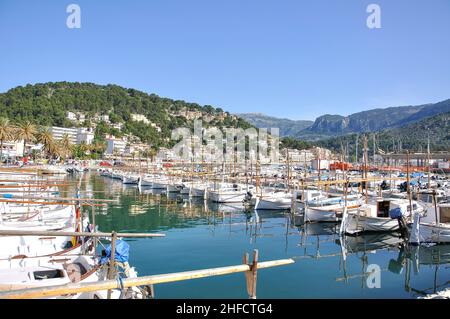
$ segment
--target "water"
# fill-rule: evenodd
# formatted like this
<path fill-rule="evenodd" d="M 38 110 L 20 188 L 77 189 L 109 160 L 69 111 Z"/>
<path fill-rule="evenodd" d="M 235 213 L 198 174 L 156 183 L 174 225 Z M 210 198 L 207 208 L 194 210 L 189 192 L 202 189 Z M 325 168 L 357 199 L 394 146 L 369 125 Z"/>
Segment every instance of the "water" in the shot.
<path fill-rule="evenodd" d="M 98 198 L 117 198 L 120 202 L 103 209 L 97 208 L 96 221 L 101 231 L 142 232 L 159 232 L 167 235 L 163 238 L 126 240 L 130 246 L 130 264 L 135 267 L 139 275 L 149 275 L 241 264 L 244 253 L 259 249 L 259 261 L 289 258 L 295 259 L 295 264 L 258 271 L 257 298 L 416 298 L 424 293 L 430 293 L 450 287 L 450 245 L 405 250 L 399 248 L 399 238 L 391 235 L 377 235 L 353 237 L 346 237 L 342 246 L 336 233 L 337 224 L 312 224 L 301 227 L 293 226 L 288 213 L 278 212 L 245 213 L 239 206 L 205 204 L 202 200 L 194 201 L 175 195 L 156 194 L 150 190 L 139 191 L 136 187 L 123 185 L 118 181 L 92 174 L 87 174 L 83 189 L 101 191 L 94 194 Z M 244 273 L 192 280 L 155 286 L 156 298 L 247 298 Z M 372 263 L 381 269 L 380 288 L 369 288 L 364 274 Z"/>

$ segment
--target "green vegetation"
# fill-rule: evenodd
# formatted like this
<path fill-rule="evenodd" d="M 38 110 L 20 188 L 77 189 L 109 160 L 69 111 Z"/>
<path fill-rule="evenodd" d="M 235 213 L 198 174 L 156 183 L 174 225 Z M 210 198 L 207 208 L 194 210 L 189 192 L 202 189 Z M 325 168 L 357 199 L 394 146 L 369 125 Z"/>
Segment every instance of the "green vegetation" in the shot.
<path fill-rule="evenodd" d="M 30 154 L 34 160 L 38 157 L 68 159 L 68 158 L 85 159 L 100 159 L 106 148 L 106 144 L 96 141 L 91 145 L 82 144 L 73 146 L 68 135 L 64 134 L 61 140 L 55 140 L 51 132 L 48 127 L 36 125 L 29 121 L 14 124 L 4 117 L 0 117 L 0 160 L 3 160 L 3 143 L 7 141 L 23 141 L 24 145 L 24 155 L 27 155 L 25 147 L 27 143 L 34 142 L 42 144 L 42 152 L 38 155 L 34 149 L 32 154 Z"/>
<path fill-rule="evenodd" d="M 313 145 L 309 142 L 293 138 L 289 137 L 286 137 L 281 139 L 281 144 L 280 148 L 283 149 L 283 148 L 296 149 L 301 150 L 311 148 Z"/>
<path fill-rule="evenodd" d="M 103 142 L 105 134 L 111 134 L 119 137 L 126 134 L 136 135 L 142 142 L 158 147 L 167 145 L 167 141 L 170 137 L 172 129 L 182 126 L 192 127 L 192 113 L 198 112 L 203 120 L 205 126 L 212 125 L 220 127 L 240 127 L 245 129 L 252 126 L 244 120 L 231 115 L 220 108 L 215 108 L 209 105 L 203 106 L 199 104 L 159 97 L 155 94 L 149 94 L 133 89 L 129 89 L 114 85 L 99 85 L 91 83 L 63 82 L 49 82 L 49 83 L 21 86 L 12 89 L 5 93 L 0 94 L 0 117 L 4 117 L 20 123 L 28 121 L 34 125 L 71 127 L 75 125 L 89 127 L 96 123 L 95 136 L 95 142 Z M 68 120 L 66 117 L 67 111 L 83 113 L 86 117 L 84 122 L 76 124 Z M 114 128 L 109 124 L 102 122 L 97 118 L 101 115 L 109 115 L 109 121 L 113 124 L 123 124 L 121 129 Z M 143 114 L 151 123 L 147 123 L 132 121 L 132 114 Z M 159 126 L 160 132 L 153 126 Z"/>
<path fill-rule="evenodd" d="M 402 127 L 387 129 L 372 133 L 366 133 L 368 140 L 368 146 L 371 155 L 373 151 L 373 137 L 375 134 L 375 145 L 376 149 L 386 153 L 391 152 L 400 152 L 408 150 L 415 152 L 426 152 L 429 138 L 431 151 L 450 151 L 450 111 L 424 119 L 420 121 L 408 124 Z M 358 156 L 362 156 L 363 134 L 351 134 L 347 135 L 315 142 L 316 145 L 330 149 L 336 152 L 340 152 L 348 146 L 348 152 L 352 157 L 355 153 L 356 139 L 358 139 Z"/>

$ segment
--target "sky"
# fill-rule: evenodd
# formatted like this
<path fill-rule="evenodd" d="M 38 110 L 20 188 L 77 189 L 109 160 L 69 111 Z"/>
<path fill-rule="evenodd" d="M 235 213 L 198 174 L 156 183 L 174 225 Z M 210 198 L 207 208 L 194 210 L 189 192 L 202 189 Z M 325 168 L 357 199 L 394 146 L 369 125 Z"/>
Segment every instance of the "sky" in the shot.
<path fill-rule="evenodd" d="M 51 81 L 73 81 L 106 84 L 110 83 L 157 94 L 161 96 L 220 107 L 232 113 L 257 112 L 284 118 L 312 120 L 323 114 L 337 114 L 346 115 L 372 108 L 430 103 L 450 98 L 450 1 L 446 0 L 302 0 L 216 0 L 113 0 L 44 0 L 38 1 L 0 0 L 0 92 L 4 92 L 16 86 Z M 66 8 L 73 2 L 81 7 L 81 29 L 69 29 L 66 24 L 67 16 Z M 369 14 L 365 11 L 372 2 L 381 7 L 381 29 L 369 29 L 365 23 Z"/>

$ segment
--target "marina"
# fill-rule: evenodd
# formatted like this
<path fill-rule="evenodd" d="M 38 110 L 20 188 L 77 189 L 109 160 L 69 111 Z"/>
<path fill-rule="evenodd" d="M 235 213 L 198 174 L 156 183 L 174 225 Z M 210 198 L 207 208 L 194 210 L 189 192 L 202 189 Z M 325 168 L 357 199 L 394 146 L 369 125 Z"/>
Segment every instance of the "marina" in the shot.
<path fill-rule="evenodd" d="M 0 238 L 2 244 L 0 266 L 0 298 L 60 298 L 61 294 L 75 298 L 134 298 L 307 298 L 418 298 L 436 294 L 448 288 L 450 282 L 448 240 L 449 218 L 448 190 L 445 186 L 438 189 L 401 191 L 396 180 L 407 180 L 408 176 L 390 176 L 391 180 L 376 171 L 366 178 L 367 171 L 342 172 L 349 177 L 344 179 L 331 171 L 323 171 L 321 180 L 315 180 L 314 172 L 286 171 L 286 165 L 273 166 L 253 165 L 253 173 L 232 165 L 215 175 L 209 173 L 214 165 L 203 165 L 204 169 L 194 175 L 187 164 L 175 163 L 161 170 L 158 163 L 131 162 L 121 167 L 95 167 L 79 170 L 46 167 L 45 174 L 42 170 L 3 168 L 0 188 L 2 206 Z M 380 286 L 375 289 L 368 286 L 371 264 L 380 268 Z M 25 283 L 21 278 L 24 268 L 47 279 Z M 258 280 L 251 279 L 252 268 L 248 252 L 258 261 Z M 398 187 L 381 190 L 381 182 Z M 123 245 L 124 253 L 110 246 Z M 369 181 L 367 189 L 360 184 L 365 179 Z M 113 268 L 108 267 L 112 260 L 118 264 Z M 239 265 L 243 255 L 245 264 Z M 276 268 L 265 270 L 265 265 Z M 116 278 L 122 278 L 118 287 Z"/>
<path fill-rule="evenodd" d="M 141 314 L 171 318 L 288 317 L 308 309 L 335 317 L 338 312 L 366 314 L 369 309 L 376 315 L 417 313 L 414 306 L 429 307 L 424 314 L 438 311 L 432 299 L 450 299 L 450 15 L 450 1 L 325 1 L 321 0 L 247 1 L 80 1 L 63 3 L 59 1 L 1 0 L 0 36 L 3 43 L 0 84 L 0 300 L 17 313 L 17 303 L 33 302 L 32 316 L 78 309 L 79 316 L 123 317 Z"/>

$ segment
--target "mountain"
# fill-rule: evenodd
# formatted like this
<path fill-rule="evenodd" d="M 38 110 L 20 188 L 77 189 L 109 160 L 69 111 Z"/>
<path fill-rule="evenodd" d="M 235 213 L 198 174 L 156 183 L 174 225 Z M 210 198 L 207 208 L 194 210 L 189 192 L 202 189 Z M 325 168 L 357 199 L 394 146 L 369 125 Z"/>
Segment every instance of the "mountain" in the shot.
<path fill-rule="evenodd" d="M 244 119 L 251 124 L 259 128 L 280 128 L 280 136 L 284 137 L 287 136 L 296 136 L 302 131 L 310 126 L 315 122 L 307 120 L 293 120 L 282 118 L 278 118 L 265 115 L 261 113 L 239 113 L 238 116 Z"/>
<path fill-rule="evenodd" d="M 348 116 L 334 115 L 325 115 L 318 117 L 312 125 L 298 135 L 308 135 L 308 133 L 331 135 L 339 135 L 353 133 L 357 133 L 378 131 L 387 128 L 401 127 L 406 124 L 412 123 L 437 114 L 450 111 L 450 99 L 444 101 L 432 104 L 427 104 L 415 106 L 405 106 L 384 108 L 384 109 L 379 108 L 352 114 Z"/>
<path fill-rule="evenodd" d="M 439 102 L 414 106 L 405 106 L 373 109 L 352 114 L 348 116 L 326 114 L 318 117 L 314 122 L 300 120 L 296 121 L 267 116 L 259 113 L 244 113 L 238 115 L 257 127 L 280 127 L 280 136 L 291 137 L 308 141 L 316 141 L 330 138 L 330 137 L 356 133 L 374 132 L 389 128 L 396 128 L 404 126 L 441 113 L 450 112 L 450 99 Z"/>
<path fill-rule="evenodd" d="M 193 127 L 193 119 L 201 119 L 204 126 L 233 127 L 247 128 L 253 126 L 244 120 L 225 111 L 220 108 L 161 97 L 155 94 L 150 94 L 130 88 L 126 88 L 115 85 L 100 85 L 92 83 L 64 82 L 49 82 L 31 85 L 19 86 L 0 94 L 0 116 L 9 118 L 13 122 L 28 120 L 40 125 L 71 127 L 76 125 L 81 126 L 95 127 L 96 138 L 100 139 L 106 134 L 123 135 L 128 134 L 139 138 L 143 142 L 157 146 L 168 146 L 172 129 L 179 127 Z M 83 121 L 78 122 L 70 120 L 67 115 L 69 111 L 83 116 Z M 103 119 L 105 114 L 109 116 L 108 124 Z M 136 120 L 136 118 L 143 118 L 143 120 Z"/>
<path fill-rule="evenodd" d="M 419 121 L 407 124 L 400 127 L 385 129 L 377 132 L 367 133 L 368 139 L 368 146 L 371 155 L 373 151 L 373 138 L 375 135 L 376 146 L 377 150 L 380 149 L 385 152 L 399 152 L 407 150 L 414 151 L 426 151 L 429 137 L 431 151 L 448 151 L 450 148 L 450 112 L 445 112 L 423 119 Z M 351 134 L 315 142 L 320 146 L 332 149 L 333 150 L 339 152 L 348 145 L 348 154 L 354 154 L 356 146 L 356 139 L 358 139 L 359 149 L 359 156 L 362 155 L 362 134 Z"/>

